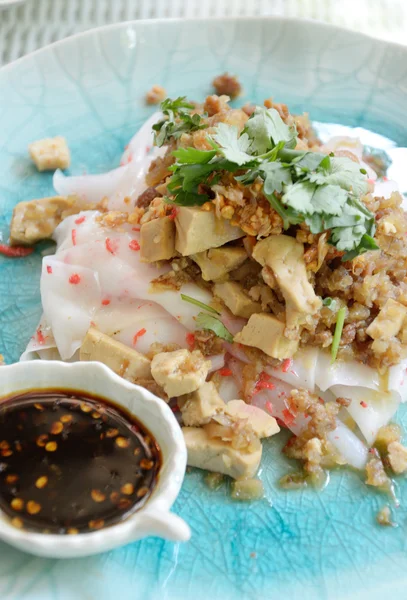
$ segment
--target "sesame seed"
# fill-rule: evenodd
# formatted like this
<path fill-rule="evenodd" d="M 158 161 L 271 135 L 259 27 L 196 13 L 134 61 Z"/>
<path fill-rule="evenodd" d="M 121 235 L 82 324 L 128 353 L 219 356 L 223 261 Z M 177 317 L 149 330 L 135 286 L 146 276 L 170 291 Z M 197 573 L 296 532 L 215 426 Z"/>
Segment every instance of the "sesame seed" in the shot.
<path fill-rule="evenodd" d="M 72 415 L 68 414 L 67 414 L 60 417 L 60 421 L 65 424 L 66 423 L 70 423 L 72 420 Z"/>
<path fill-rule="evenodd" d="M 67 534 L 72 535 L 77 535 L 79 533 L 78 529 L 74 528 L 71 528 L 67 529 Z"/>
<path fill-rule="evenodd" d="M 115 504 L 119 501 L 120 497 L 119 493 L 115 491 L 110 494 L 110 498 L 111 502 Z"/>
<path fill-rule="evenodd" d="M 53 452 L 57 450 L 57 443 L 54 441 L 49 441 L 45 446 L 45 450 L 49 452 Z"/>
<path fill-rule="evenodd" d="M 37 410 L 42 411 L 44 410 L 44 407 L 39 403 L 34 403 L 34 406 Z"/>
<path fill-rule="evenodd" d="M 121 488 L 121 492 L 126 495 L 132 495 L 134 492 L 134 488 L 133 484 L 129 483 L 125 483 Z"/>
<path fill-rule="evenodd" d="M 26 508 L 28 513 L 32 515 L 38 514 L 41 510 L 41 508 L 42 508 L 40 504 L 34 501 L 28 501 L 27 504 Z"/>
<path fill-rule="evenodd" d="M 97 419 L 99 419 L 101 416 L 101 414 L 96 411 L 94 412 L 92 412 L 92 418 Z"/>
<path fill-rule="evenodd" d="M 50 431 L 50 433 L 56 435 L 62 432 L 63 430 L 63 424 L 59 421 L 55 421 L 57 422 L 52 423 Z"/>
<path fill-rule="evenodd" d="M 89 405 L 85 403 L 81 403 L 80 408 L 84 413 L 88 413 L 92 411 L 92 407 Z"/>
<path fill-rule="evenodd" d="M 10 504 L 11 508 L 16 511 L 22 511 L 24 507 L 24 501 L 20 498 L 13 498 Z"/>
<path fill-rule="evenodd" d="M 49 438 L 50 437 L 46 434 L 42 434 L 37 438 L 37 442 L 36 442 L 39 447 L 44 447 L 46 444 Z"/>
<path fill-rule="evenodd" d="M 125 448 L 129 447 L 130 443 L 130 440 L 124 437 L 120 436 L 116 438 L 115 442 L 117 446 L 121 448 Z"/>
<path fill-rule="evenodd" d="M 112 438 L 117 436 L 119 432 L 119 430 L 115 428 L 109 428 L 106 432 L 106 437 L 108 438 Z"/>
<path fill-rule="evenodd" d="M 106 495 L 101 492 L 100 490 L 94 489 L 91 492 L 91 496 L 94 501 L 99 503 L 104 501 L 106 499 Z"/>
<path fill-rule="evenodd" d="M 48 477 L 46 476 L 42 476 L 37 479 L 35 484 L 38 489 L 42 489 L 43 488 L 47 485 L 48 481 Z"/>
<path fill-rule="evenodd" d="M 141 497 L 145 496 L 148 492 L 149 491 L 148 487 L 141 487 L 136 493 L 137 497 L 141 498 Z"/>
<path fill-rule="evenodd" d="M 97 520 L 92 520 L 88 522 L 89 528 L 94 529 L 101 529 L 104 525 L 104 521 L 103 519 L 99 519 Z"/>
<path fill-rule="evenodd" d="M 13 484 L 17 482 L 19 478 L 19 476 L 15 474 L 10 474 L 6 476 L 5 480 L 6 484 Z"/>
<path fill-rule="evenodd" d="M 23 521 L 18 517 L 16 517 L 11 520 L 11 524 L 15 527 L 21 529 L 23 526 Z"/>
<path fill-rule="evenodd" d="M 149 470 L 152 469 L 154 465 L 154 461 L 144 458 L 140 461 L 140 467 L 145 470 Z"/>

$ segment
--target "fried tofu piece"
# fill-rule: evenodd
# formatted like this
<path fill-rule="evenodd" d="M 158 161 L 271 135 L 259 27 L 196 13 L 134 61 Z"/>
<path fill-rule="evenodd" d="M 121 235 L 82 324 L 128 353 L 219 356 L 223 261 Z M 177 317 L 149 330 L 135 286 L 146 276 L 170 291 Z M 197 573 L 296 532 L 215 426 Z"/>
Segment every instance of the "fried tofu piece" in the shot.
<path fill-rule="evenodd" d="M 186 396 L 179 398 L 178 401 L 183 419 L 184 425 L 193 427 L 203 425 L 208 423 L 214 415 L 224 410 L 226 406 L 219 394 L 213 382 L 205 382 L 198 390 Z"/>
<path fill-rule="evenodd" d="M 392 470 L 397 474 L 403 473 L 407 471 L 407 448 L 397 441 L 392 441 L 388 446 L 388 457 Z"/>
<path fill-rule="evenodd" d="M 183 206 L 178 208 L 175 220 L 176 230 L 176 238 L 175 247 L 178 252 L 184 256 L 200 253 L 211 248 L 216 248 L 222 246 L 228 242 L 235 240 L 244 236 L 244 232 L 238 227 L 233 226 L 225 218 L 218 219 L 213 211 L 206 211 L 196 207 L 185 207 Z"/>
<path fill-rule="evenodd" d="M 58 136 L 54 138 L 46 138 L 32 143 L 28 146 L 30 157 L 39 171 L 52 171 L 58 169 L 67 169 L 70 165 L 70 152 L 65 138 Z"/>
<path fill-rule="evenodd" d="M 271 437 L 280 431 L 276 419 L 260 408 L 247 403 L 242 400 L 233 400 L 226 403 L 224 414 L 244 420 L 251 426 L 255 434 L 260 438 Z"/>
<path fill-rule="evenodd" d="M 167 93 L 165 89 L 161 86 L 156 84 L 152 86 L 152 87 L 146 94 L 145 100 L 148 105 L 153 105 L 161 103 L 167 97 Z"/>
<path fill-rule="evenodd" d="M 154 219 L 141 225 L 140 233 L 140 256 L 142 261 L 147 262 L 153 262 L 161 260 L 167 260 L 171 258 L 175 255 L 175 227 L 174 220 L 167 216 L 162 218 Z"/>
<path fill-rule="evenodd" d="M 152 359 L 151 368 L 152 375 L 154 379 L 164 390 L 169 397 L 176 397 L 193 392 L 202 386 L 204 383 L 211 365 L 211 361 L 206 361 L 200 351 L 189 352 L 186 348 L 170 352 L 164 352 L 156 354 Z"/>
<path fill-rule="evenodd" d="M 253 477 L 258 470 L 260 464 L 262 452 L 262 447 L 260 443 L 256 450 L 252 452 L 245 451 L 233 448 L 231 444 L 223 441 L 217 438 L 211 438 L 203 428 L 191 427 L 183 427 L 182 430 L 188 451 L 187 465 L 227 475 L 235 479 L 243 477 Z"/>
<path fill-rule="evenodd" d="M 253 301 L 245 292 L 242 285 L 236 282 L 228 281 L 230 282 L 216 283 L 213 289 L 215 296 L 219 297 L 230 311 L 236 316 L 244 318 L 250 318 L 253 314 L 262 312 L 261 303 Z"/>
<path fill-rule="evenodd" d="M 273 358 L 283 359 L 292 357 L 298 349 L 299 341 L 289 339 L 284 336 L 285 324 L 272 315 L 267 313 L 258 313 L 251 316 L 246 326 L 233 337 L 235 342 L 258 348 Z"/>
<path fill-rule="evenodd" d="M 247 258 L 247 253 L 244 248 L 232 247 L 222 247 L 220 248 L 214 248 L 207 251 L 191 255 L 192 260 L 197 263 L 201 269 L 202 277 L 205 281 L 218 281 L 224 279 L 228 273 L 242 265 Z"/>
<path fill-rule="evenodd" d="M 294 238 L 286 235 L 272 235 L 257 243 L 253 251 L 253 258 L 263 266 L 271 268 L 286 302 L 286 320 L 288 328 L 294 328 L 304 323 L 307 316 L 315 314 L 322 307 L 322 302 L 315 292 L 308 280 L 304 256 L 304 246 Z"/>
<path fill-rule="evenodd" d="M 10 241 L 11 245 L 27 244 L 30 245 L 42 240 L 51 238 L 55 229 L 60 223 L 64 219 L 68 216 L 80 212 L 81 208 L 78 203 L 78 199 L 74 196 L 67 197 L 55 196 L 18 203 L 14 208 L 10 226 Z"/>
<path fill-rule="evenodd" d="M 371 338 L 389 340 L 399 333 L 407 316 L 407 308 L 400 303 L 390 298 L 389 298 L 384 305 L 377 316 L 372 322 L 366 330 L 366 332 Z"/>
<path fill-rule="evenodd" d="M 133 349 L 102 333 L 95 328 L 91 327 L 88 331 L 84 339 L 80 348 L 80 361 L 97 361 L 103 363 L 125 379 L 133 380 L 147 378 L 151 378 L 151 362 L 147 357 Z"/>

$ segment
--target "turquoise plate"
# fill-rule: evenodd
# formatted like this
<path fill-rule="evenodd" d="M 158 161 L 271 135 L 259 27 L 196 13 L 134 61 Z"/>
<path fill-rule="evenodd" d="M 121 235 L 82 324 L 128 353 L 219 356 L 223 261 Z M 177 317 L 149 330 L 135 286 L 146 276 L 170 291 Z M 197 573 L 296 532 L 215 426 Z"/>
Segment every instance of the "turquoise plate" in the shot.
<path fill-rule="evenodd" d="M 27 143 L 44 136 L 65 135 L 73 155 L 73 172 L 102 172 L 117 164 L 124 145 L 152 110 L 144 106 L 143 95 L 155 82 L 164 86 L 172 97 L 181 94 L 201 100 L 210 90 L 210 79 L 226 70 L 239 75 L 246 91 L 242 100 L 260 101 L 270 95 L 289 104 L 292 112 L 308 111 L 315 120 L 363 127 L 385 136 L 401 146 L 407 146 L 407 49 L 313 22 L 265 19 L 135 22 L 104 28 L 68 39 L 1 69 L 0 73 L 0 229 L 5 241 L 14 203 L 51 194 L 51 175 L 37 173 L 27 158 Z M 387 499 L 367 488 L 356 474 L 339 471 L 331 475 L 331 483 L 322 491 L 285 492 L 278 490 L 277 478 L 296 466 L 278 456 L 284 440 L 279 437 L 266 445 L 261 475 L 267 491 L 267 499 L 254 504 L 236 504 L 230 500 L 226 489 L 210 493 L 198 471 L 188 474 L 175 509 L 191 526 L 193 534 L 189 544 L 174 544 L 151 538 L 93 558 L 61 561 L 37 559 L 0 544 L 0 600 L 140 600 L 167 600 L 292 599 L 313 600 L 354 598 L 361 599 L 407 599 L 407 483 L 401 479 L 397 490 L 402 505 L 392 511 L 397 528 L 382 528 L 375 524 L 375 514 Z M 41 248 L 25 260 L 0 259 L 0 350 L 9 362 L 16 361 L 33 332 L 41 311 L 39 289 Z"/>

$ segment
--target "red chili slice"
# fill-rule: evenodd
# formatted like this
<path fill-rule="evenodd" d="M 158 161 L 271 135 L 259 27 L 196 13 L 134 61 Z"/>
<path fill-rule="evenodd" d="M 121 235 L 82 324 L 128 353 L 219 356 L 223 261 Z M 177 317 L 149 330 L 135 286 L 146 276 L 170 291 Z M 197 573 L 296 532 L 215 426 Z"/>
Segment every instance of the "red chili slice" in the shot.
<path fill-rule="evenodd" d="M 25 246 L 11 246 L 4 244 L 0 244 L 0 254 L 4 254 L 2 255 L 13 258 L 18 258 L 28 256 L 34 252 L 34 248 Z"/>

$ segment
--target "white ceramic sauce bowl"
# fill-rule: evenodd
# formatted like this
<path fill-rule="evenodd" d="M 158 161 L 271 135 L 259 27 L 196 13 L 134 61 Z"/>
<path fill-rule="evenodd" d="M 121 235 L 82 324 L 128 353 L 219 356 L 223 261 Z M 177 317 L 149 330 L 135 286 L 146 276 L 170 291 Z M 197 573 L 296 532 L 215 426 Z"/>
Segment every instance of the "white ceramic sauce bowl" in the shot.
<path fill-rule="evenodd" d="M 144 506 L 121 522 L 95 532 L 70 535 L 42 534 L 15 528 L 5 514 L 0 510 L 0 539 L 22 550 L 38 556 L 54 558 L 72 558 L 104 552 L 151 535 L 174 541 L 187 541 L 190 537 L 190 527 L 180 518 L 169 511 L 179 493 L 185 473 L 187 453 L 181 430 L 170 408 L 161 400 L 145 389 L 121 378 L 101 363 L 94 362 L 74 363 L 69 364 L 57 361 L 31 361 L 0 367 L 0 400 L 25 391 L 58 389 L 87 393 L 110 400 L 131 412 L 152 434 L 161 448 L 163 462 L 155 488 Z"/>

